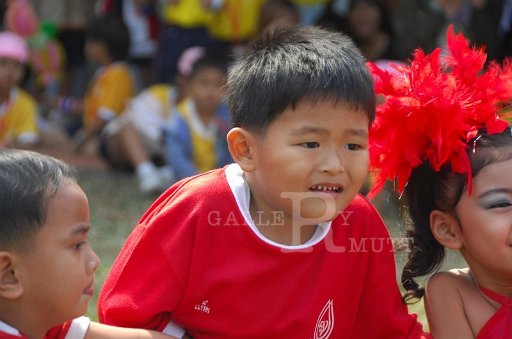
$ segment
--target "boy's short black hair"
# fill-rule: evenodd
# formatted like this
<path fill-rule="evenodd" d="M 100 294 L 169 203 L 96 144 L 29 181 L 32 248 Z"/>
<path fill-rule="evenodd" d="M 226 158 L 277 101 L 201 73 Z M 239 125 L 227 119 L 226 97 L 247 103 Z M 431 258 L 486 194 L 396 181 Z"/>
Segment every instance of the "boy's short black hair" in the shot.
<path fill-rule="evenodd" d="M 190 77 L 194 77 L 198 72 L 204 69 L 218 69 L 221 73 L 227 74 L 230 65 L 232 61 L 232 59 L 226 50 L 217 48 L 207 48 L 202 56 L 196 60 L 192 66 L 192 71 Z"/>
<path fill-rule="evenodd" d="M 86 33 L 86 40 L 104 42 L 109 54 L 113 61 L 121 61 L 126 59 L 130 48 L 130 35 L 128 30 L 122 19 L 118 16 L 110 14 L 98 16 L 90 20 Z"/>
<path fill-rule="evenodd" d="M 46 221 L 48 202 L 50 198 L 57 190 L 63 179 L 68 178 L 76 183 L 75 171 L 63 162 L 49 156 L 30 151 L 14 150 L 1 150 L 0 155 L 0 251 L 9 250 L 26 250 L 31 245 L 31 241 Z"/>
<path fill-rule="evenodd" d="M 342 34 L 329 31 L 316 27 L 297 26 L 286 30 L 279 30 L 270 35 L 263 36 L 255 42 L 250 53 L 236 62 L 231 69 L 228 78 L 227 100 L 232 116 L 233 126 L 242 127 L 257 132 L 264 132 L 270 123 L 281 113 L 290 107 L 294 107 L 301 100 L 314 101 L 328 99 L 343 102 L 357 109 L 361 108 L 367 112 L 370 123 L 375 117 L 375 97 L 372 78 L 365 64 L 365 60 L 350 38 Z"/>

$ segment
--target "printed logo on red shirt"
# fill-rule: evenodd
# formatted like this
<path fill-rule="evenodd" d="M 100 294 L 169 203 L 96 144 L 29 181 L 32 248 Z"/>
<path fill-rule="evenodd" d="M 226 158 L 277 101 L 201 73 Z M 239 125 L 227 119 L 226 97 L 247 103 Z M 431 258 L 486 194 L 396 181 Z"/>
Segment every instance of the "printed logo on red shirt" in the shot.
<path fill-rule="evenodd" d="M 329 299 L 326 304 L 323 308 L 319 316 L 317 321 L 314 335 L 314 339 L 324 339 L 328 338 L 331 334 L 333 330 L 334 324 L 334 319 L 333 300 Z"/>
<path fill-rule="evenodd" d="M 194 308 L 197 310 L 207 314 L 211 313 L 210 312 L 210 307 L 208 305 L 208 300 L 204 300 L 201 304 L 196 304 Z"/>

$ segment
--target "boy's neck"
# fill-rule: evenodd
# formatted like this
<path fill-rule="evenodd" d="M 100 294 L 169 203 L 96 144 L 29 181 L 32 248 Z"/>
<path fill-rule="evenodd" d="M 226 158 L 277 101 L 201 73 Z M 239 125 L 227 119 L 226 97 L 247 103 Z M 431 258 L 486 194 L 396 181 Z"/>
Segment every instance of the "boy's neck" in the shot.
<path fill-rule="evenodd" d="M 46 324 L 41 323 L 41 314 L 35 314 L 33 309 L 25 310 L 18 308 L 22 305 L 13 305 L 12 303 L 9 305 L 0 305 L 0 321 L 1 321 L 12 327 L 28 338 L 43 338 L 50 328 L 46 328 Z"/>
<path fill-rule="evenodd" d="M 255 206 L 254 200 L 251 195 L 249 210 L 253 221 L 260 233 L 266 238 L 277 243 L 288 246 L 298 246 L 307 243 L 313 236 L 317 229 L 318 225 L 305 225 L 298 221 L 295 221 L 291 218 L 281 214 L 268 213 L 258 210 L 257 206 Z"/>

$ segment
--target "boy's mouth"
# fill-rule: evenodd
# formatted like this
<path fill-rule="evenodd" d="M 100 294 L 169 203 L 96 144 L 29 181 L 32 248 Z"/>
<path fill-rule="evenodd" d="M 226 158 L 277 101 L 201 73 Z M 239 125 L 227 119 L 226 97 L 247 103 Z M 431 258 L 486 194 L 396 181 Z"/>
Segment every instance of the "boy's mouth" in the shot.
<path fill-rule="evenodd" d="M 339 193 L 342 191 L 342 187 L 338 185 L 322 184 L 318 185 L 315 185 L 309 188 L 311 189 L 308 190 L 315 192 L 320 192 L 335 193 Z"/>

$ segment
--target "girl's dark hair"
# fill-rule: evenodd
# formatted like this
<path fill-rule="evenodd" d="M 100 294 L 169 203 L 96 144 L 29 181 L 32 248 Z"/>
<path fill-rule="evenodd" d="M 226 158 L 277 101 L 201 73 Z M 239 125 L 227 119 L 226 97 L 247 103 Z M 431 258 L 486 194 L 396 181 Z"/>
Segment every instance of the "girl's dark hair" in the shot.
<path fill-rule="evenodd" d="M 407 262 L 403 269 L 401 281 L 406 291 L 403 297 L 404 302 L 415 302 L 424 296 L 424 288 L 419 286 L 415 278 L 427 275 L 438 270 L 445 256 L 445 249 L 434 237 L 430 228 L 430 215 L 433 210 L 440 210 L 446 212 L 453 211 L 461 197 L 467 183 L 467 175 L 453 172 L 447 164 L 436 173 L 427 161 L 413 169 L 404 191 L 408 209 L 408 213 L 412 226 L 407 232 L 407 236 L 411 241 Z M 484 131 L 479 134 L 478 138 L 468 143 L 467 153 L 470 160 L 473 177 L 477 175 L 481 169 L 492 163 L 508 160 L 512 158 L 512 139 L 511 132 L 508 127 L 502 134 L 488 134 Z"/>
<path fill-rule="evenodd" d="M 66 178 L 76 182 L 74 170 L 64 163 L 54 158 L 34 152 L 18 150 L 1 150 L 0 155 L 0 251 L 16 249 L 21 250 L 27 249 L 31 243 L 31 241 L 46 221 L 48 201 L 57 190 L 61 182 Z"/>

